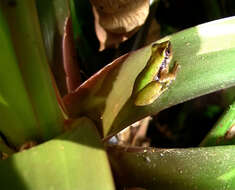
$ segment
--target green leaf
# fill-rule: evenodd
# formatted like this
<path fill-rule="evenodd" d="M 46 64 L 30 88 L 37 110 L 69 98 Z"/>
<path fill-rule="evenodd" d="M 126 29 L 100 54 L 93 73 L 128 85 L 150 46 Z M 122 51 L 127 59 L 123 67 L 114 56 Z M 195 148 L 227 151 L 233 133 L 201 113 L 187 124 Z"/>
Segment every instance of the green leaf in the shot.
<path fill-rule="evenodd" d="M 235 189 L 235 146 L 222 146 L 203 148 L 172 149 L 137 148 L 117 147 L 111 146 L 108 150 L 110 161 L 117 180 L 121 186 L 128 187 L 142 187 L 151 190 L 159 189 L 170 190 L 187 190 L 191 189 L 206 190 L 223 190 L 221 189 L 231 190 Z"/>
<path fill-rule="evenodd" d="M 209 146 L 224 145 L 228 144 L 229 145 L 235 144 L 234 131 L 235 133 L 235 101 L 233 104 L 229 106 L 229 108 L 221 117 L 212 129 L 204 139 L 201 143 L 200 146 Z"/>
<path fill-rule="evenodd" d="M 135 106 L 131 97 L 132 89 L 136 78 L 147 62 L 151 54 L 150 45 L 139 50 L 123 56 L 106 67 L 82 84 L 76 92 L 65 97 L 64 101 L 72 117 L 84 114 L 96 121 L 102 129 L 104 136 L 113 135 L 130 124 L 149 115 L 153 115 L 166 108 L 193 98 L 235 85 L 235 69 L 234 65 L 235 55 L 235 31 L 234 27 L 235 21 L 235 17 L 223 19 L 201 25 L 188 29 L 167 37 L 159 41 L 170 40 L 172 44 L 174 60 L 178 62 L 181 67 L 176 79 L 170 86 L 168 90 L 161 95 L 154 103 L 148 106 L 140 107 Z"/>
<path fill-rule="evenodd" d="M 14 151 L 16 150 L 11 149 L 10 146 L 9 148 L 7 144 L 6 146 L 6 144 L 2 137 L 0 137 L 0 148 L 1 154 L 5 154 L 4 153 L 8 156 L 16 152 Z"/>
<path fill-rule="evenodd" d="M 57 90 L 52 77 L 48 64 L 48 62 L 43 44 L 38 20 L 37 11 L 35 5 L 35 1 L 29 0 L 22 1 L 20 0 L 15 0 L 13 3 L 7 0 L 0 2 L 0 8 L 7 20 L 10 31 L 11 39 L 13 43 L 14 50 L 18 64 L 24 83 L 28 97 L 27 101 L 30 101 L 34 115 L 34 117 L 25 114 L 23 107 L 22 106 L 16 118 L 10 118 L 13 120 L 19 118 L 23 121 L 22 117 L 26 120 L 35 118 L 36 124 L 34 123 L 30 126 L 33 131 L 28 137 L 29 138 L 37 133 L 35 139 L 44 140 L 51 138 L 60 133 L 63 129 L 64 118 L 59 104 L 56 97 Z M 1 125 L 2 131 L 7 129 L 11 135 L 15 136 L 16 132 L 20 130 L 18 125 Z M 20 128 L 22 131 L 16 135 L 24 135 L 30 133 L 26 128 Z M 9 73 L 8 77 L 15 81 L 14 73 Z M 18 99 L 21 103 L 23 105 L 25 104 L 25 99 Z M 19 92 L 15 91 L 11 96 L 17 96 Z M 10 111 L 14 112 L 14 107 L 10 107 Z M 12 137 L 11 142 L 15 138 L 20 138 L 18 137 Z M 14 89 L 15 85 L 11 87 Z M 19 144 L 15 144 L 16 147 Z"/>
<path fill-rule="evenodd" d="M 40 23 L 43 39 L 45 46 L 50 65 L 52 65 L 56 64 L 55 60 L 60 63 L 62 63 L 62 39 L 64 32 L 64 26 L 66 19 L 69 15 L 69 5 L 67 0 L 53 0 L 49 1 L 45 0 L 36 0 L 36 4 L 38 12 L 38 15 Z"/>
<path fill-rule="evenodd" d="M 74 37 L 78 51 L 78 53 L 82 61 L 86 63 L 84 66 L 87 70 L 92 65 L 88 65 L 86 64 L 90 64 L 88 60 L 91 58 L 92 50 L 92 45 L 96 39 L 93 35 L 92 37 L 95 39 L 87 39 L 91 37 L 91 32 L 87 30 L 92 28 L 94 31 L 94 26 L 92 9 L 89 1 L 85 1 L 69 0 L 70 4 L 71 15 L 73 28 Z"/>
<path fill-rule="evenodd" d="M 235 53 L 235 32 L 234 27 L 235 21 L 235 17 L 230 17 L 232 18 L 222 19 L 191 28 L 167 37 L 160 41 L 164 41 L 168 39 L 172 42 L 174 59 L 173 61 L 177 61 L 181 68 L 177 76 L 176 81 L 174 81 L 168 90 L 156 101 L 152 105 L 138 108 L 133 106 L 133 104 L 128 102 L 122 109 L 119 114 L 112 123 L 112 131 L 109 133 L 113 133 L 122 126 L 125 126 L 136 121 L 137 118 L 142 118 L 148 115 L 156 114 L 158 112 L 166 108 L 202 95 L 206 94 L 235 85 L 235 69 L 234 65 Z"/>
<path fill-rule="evenodd" d="M 15 145 L 19 145 L 23 143 L 28 139 L 34 138 L 38 135 L 38 131 L 34 129 L 36 125 L 37 127 L 37 122 L 31 102 L 26 90 L 24 83 L 15 54 L 10 36 L 10 32 L 5 19 L 0 10 L 0 36 L 1 40 L 0 63 L 0 115 L 0 131 L 4 134 L 8 141 Z M 1 148 L 1 151 L 6 151 Z"/>
<path fill-rule="evenodd" d="M 63 53 L 64 48 L 63 47 L 63 36 L 67 37 L 65 29 L 65 24 L 70 15 L 69 5 L 68 0 L 36 0 L 36 2 L 38 13 L 39 20 L 42 33 L 42 36 L 45 47 L 48 60 L 50 66 L 53 74 L 55 78 L 57 85 L 61 95 L 67 94 L 67 90 L 65 72 L 63 60 L 64 60 Z"/>
<path fill-rule="evenodd" d="M 113 180 L 106 153 L 99 136 L 93 123 L 88 118 L 81 118 L 73 123 L 73 129 L 58 137 L 45 143 L 32 148 L 29 150 L 16 154 L 5 160 L 0 162 L 0 167 L 1 189 L 5 190 L 10 189 L 24 190 L 31 189 L 37 190 L 48 189 L 73 190 L 82 189 L 82 190 L 101 189 L 110 190 L 114 189 Z"/>

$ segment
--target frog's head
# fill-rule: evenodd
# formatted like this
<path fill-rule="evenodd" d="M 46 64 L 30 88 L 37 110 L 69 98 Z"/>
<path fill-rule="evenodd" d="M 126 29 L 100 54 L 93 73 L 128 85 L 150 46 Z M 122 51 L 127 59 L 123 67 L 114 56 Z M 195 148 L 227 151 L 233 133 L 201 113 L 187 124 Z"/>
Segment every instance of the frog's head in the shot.
<path fill-rule="evenodd" d="M 160 73 L 161 70 L 167 68 L 165 67 L 169 67 L 168 66 L 171 61 L 173 56 L 171 42 L 169 41 L 165 41 L 165 42 L 153 44 L 152 48 L 156 53 L 157 54 L 159 55 L 161 62 L 159 73 Z"/>
<path fill-rule="evenodd" d="M 158 52 L 158 53 L 163 59 L 170 60 L 172 59 L 172 48 L 171 43 L 170 41 L 166 41 L 161 43 L 156 43 L 152 45 L 152 51 L 154 52 Z"/>
<path fill-rule="evenodd" d="M 159 47 L 159 53 L 164 57 L 166 58 L 164 59 L 168 59 L 171 60 L 172 58 L 172 46 L 170 41 L 166 41 L 166 42 L 161 43 Z"/>

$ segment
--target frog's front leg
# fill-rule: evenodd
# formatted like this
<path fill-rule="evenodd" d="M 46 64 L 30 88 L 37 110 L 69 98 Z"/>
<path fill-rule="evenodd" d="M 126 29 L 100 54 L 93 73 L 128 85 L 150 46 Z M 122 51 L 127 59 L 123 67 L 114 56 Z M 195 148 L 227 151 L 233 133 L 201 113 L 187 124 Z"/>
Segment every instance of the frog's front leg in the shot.
<path fill-rule="evenodd" d="M 163 89 L 163 85 L 159 82 L 157 81 L 153 81 L 151 82 L 141 90 L 138 92 L 135 98 L 135 102 L 134 102 L 136 106 L 142 106 L 150 104 L 154 102 L 166 89 L 167 88 Z"/>
<path fill-rule="evenodd" d="M 180 67 L 180 65 L 176 63 L 175 63 L 173 68 L 171 72 L 169 74 L 169 69 L 167 66 L 166 68 L 161 70 L 160 74 L 159 74 L 160 76 L 158 80 L 161 83 L 165 83 L 165 86 L 169 86 L 172 81 L 176 79 L 176 76 L 178 71 Z"/>

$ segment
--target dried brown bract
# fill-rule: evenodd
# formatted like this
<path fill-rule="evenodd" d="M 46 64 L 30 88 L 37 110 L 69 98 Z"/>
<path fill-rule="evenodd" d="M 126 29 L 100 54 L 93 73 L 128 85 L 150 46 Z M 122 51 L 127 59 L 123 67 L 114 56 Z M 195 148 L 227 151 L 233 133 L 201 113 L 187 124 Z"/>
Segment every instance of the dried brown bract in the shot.
<path fill-rule="evenodd" d="M 149 12 L 149 0 L 90 0 L 93 7 L 93 11 L 95 19 L 95 26 L 96 34 L 100 42 L 100 52 L 107 47 L 116 46 L 120 43 L 126 40 L 137 31 L 140 26 L 144 24 Z"/>

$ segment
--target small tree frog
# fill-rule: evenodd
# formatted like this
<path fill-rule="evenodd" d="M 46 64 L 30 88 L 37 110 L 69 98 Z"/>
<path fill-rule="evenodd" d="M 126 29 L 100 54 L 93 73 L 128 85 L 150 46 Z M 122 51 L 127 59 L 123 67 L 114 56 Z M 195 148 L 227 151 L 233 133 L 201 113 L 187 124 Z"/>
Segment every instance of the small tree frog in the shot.
<path fill-rule="evenodd" d="M 176 75 L 179 69 L 179 64 L 175 63 L 171 73 L 170 71 L 169 73 L 169 66 L 172 59 L 172 50 L 170 41 L 160 43 L 156 43 L 152 45 L 152 53 L 146 65 L 139 75 L 137 77 L 135 81 L 133 89 L 132 94 L 134 98 L 134 104 L 137 106 L 144 106 L 153 103 L 164 91 L 168 89 L 168 87 L 171 83 L 176 77 Z"/>

